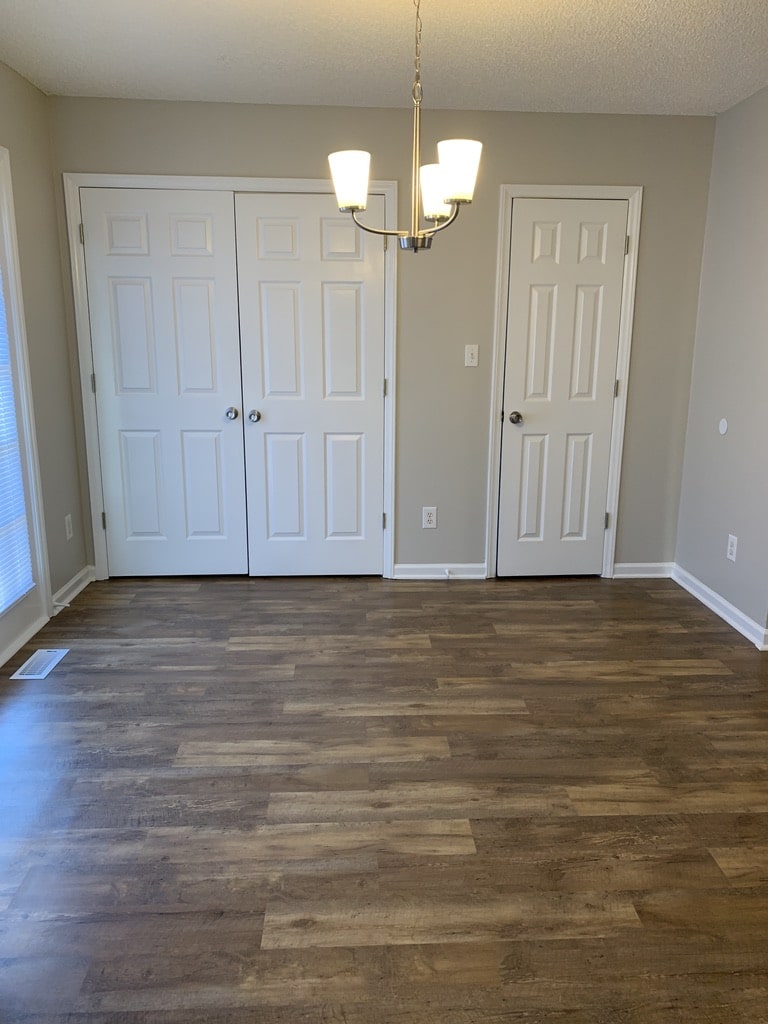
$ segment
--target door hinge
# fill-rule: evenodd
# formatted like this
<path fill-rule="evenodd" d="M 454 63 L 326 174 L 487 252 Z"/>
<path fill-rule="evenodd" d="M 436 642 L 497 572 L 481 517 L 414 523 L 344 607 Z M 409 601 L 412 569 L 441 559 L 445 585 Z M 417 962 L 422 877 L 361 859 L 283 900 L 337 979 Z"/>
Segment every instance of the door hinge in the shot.
<path fill-rule="evenodd" d="M 107 523 L 106 514 L 103 510 L 101 516 L 102 523 L 102 527 L 106 532 L 107 527 Z"/>
<path fill-rule="evenodd" d="M 383 386 L 383 393 L 384 397 L 387 397 L 388 393 L 388 379 L 384 377 Z"/>
<path fill-rule="evenodd" d="M 84 231 L 84 227 L 81 222 L 79 225 L 79 233 L 80 242 L 83 246 L 85 242 Z"/>
<path fill-rule="evenodd" d="M 385 236 L 383 236 L 384 248 L 384 252 L 388 252 L 388 238 L 385 234 Z"/>
<path fill-rule="evenodd" d="M 620 384 L 619 379 L 616 379 L 615 383 L 614 392 L 614 397 L 618 397 Z"/>
<path fill-rule="evenodd" d="M 628 255 L 630 250 L 630 236 L 626 234 L 625 241 L 625 255 Z"/>
<path fill-rule="evenodd" d="M 610 515 L 607 511 L 605 514 L 604 523 L 604 528 L 607 529 L 609 528 L 610 520 Z"/>
<path fill-rule="evenodd" d="M 95 394 L 96 392 L 96 376 L 94 371 L 90 376 L 92 392 Z"/>
<path fill-rule="evenodd" d="M 502 408 L 500 415 L 500 419 L 503 425 L 504 419 L 504 411 Z"/>
<path fill-rule="evenodd" d="M 387 514 L 383 512 L 382 517 L 382 529 L 386 529 L 387 525 Z"/>

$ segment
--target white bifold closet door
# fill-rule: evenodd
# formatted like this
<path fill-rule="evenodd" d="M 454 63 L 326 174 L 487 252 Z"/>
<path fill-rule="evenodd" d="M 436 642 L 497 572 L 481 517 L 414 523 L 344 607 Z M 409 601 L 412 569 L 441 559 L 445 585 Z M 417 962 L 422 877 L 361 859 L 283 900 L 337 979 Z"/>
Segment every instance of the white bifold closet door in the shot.
<path fill-rule="evenodd" d="M 229 192 L 138 189 L 83 188 L 81 194 L 109 569 L 110 575 L 247 573 L 245 481 L 233 195 Z"/>
<path fill-rule="evenodd" d="M 152 189 L 82 188 L 81 192 L 109 575 L 154 575 L 249 572 L 253 575 L 381 573 L 383 568 L 384 376 L 384 251 L 381 237 L 364 234 L 338 211 L 331 196 Z M 384 223 L 384 198 L 372 197 L 369 221 Z"/>
<path fill-rule="evenodd" d="M 245 418 L 248 531 L 251 572 L 261 574 L 378 574 L 382 573 L 384 393 L 384 250 L 382 237 L 362 233 L 328 195 L 266 195 L 250 193 L 236 196 L 237 241 Z M 384 198 L 372 196 L 367 221 L 383 224 Z"/>

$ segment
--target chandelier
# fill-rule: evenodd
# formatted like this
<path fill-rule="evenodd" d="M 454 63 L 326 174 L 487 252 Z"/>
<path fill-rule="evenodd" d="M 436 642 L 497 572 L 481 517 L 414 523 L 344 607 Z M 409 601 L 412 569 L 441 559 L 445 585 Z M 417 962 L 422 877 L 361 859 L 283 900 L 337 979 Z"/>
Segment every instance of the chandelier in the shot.
<path fill-rule="evenodd" d="M 438 143 L 438 163 L 420 166 L 421 108 L 423 93 L 421 81 L 421 48 L 422 22 L 420 14 L 420 0 L 414 0 L 416 19 L 414 61 L 414 79 L 412 89 L 413 111 L 412 176 L 411 189 L 411 221 L 409 230 L 388 230 L 365 225 L 357 215 L 366 209 L 370 166 L 370 152 L 357 150 L 339 151 L 328 156 L 339 211 L 349 213 L 360 228 L 371 233 L 397 237 L 401 249 L 415 252 L 430 249 L 434 235 L 454 223 L 461 206 L 472 201 L 482 146 L 478 141 L 462 139 L 445 140 Z M 419 206 L 420 193 L 424 219 L 431 225 L 420 229 Z"/>

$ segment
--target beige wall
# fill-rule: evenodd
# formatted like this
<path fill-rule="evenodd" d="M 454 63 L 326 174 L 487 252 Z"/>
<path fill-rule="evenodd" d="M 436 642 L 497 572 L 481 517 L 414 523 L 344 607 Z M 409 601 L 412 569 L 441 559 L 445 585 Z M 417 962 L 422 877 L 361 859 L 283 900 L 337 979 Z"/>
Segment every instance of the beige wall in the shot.
<path fill-rule="evenodd" d="M 70 354 L 68 350 L 62 294 L 61 261 L 54 199 L 47 98 L 9 68 L 0 63 L 0 144 L 9 150 L 10 155 L 29 358 L 52 586 L 54 593 L 72 579 L 86 563 L 83 535 Z M 64 516 L 71 513 L 76 534 L 71 542 L 65 541 Z"/>
<path fill-rule="evenodd" d="M 768 627 L 768 472 L 766 468 L 766 444 L 768 437 L 768 281 L 766 175 L 768 164 L 768 92 L 767 88 L 718 118 L 716 133 L 693 374 L 677 554 L 678 564 L 762 627 Z M 738 536 L 737 562 L 725 558 L 728 534 Z M 717 425 L 723 416 L 729 423 L 727 434 L 721 437 Z"/>
<path fill-rule="evenodd" d="M 399 256 L 398 324 L 397 562 L 476 563 L 484 561 L 491 358 L 500 183 L 627 184 L 645 186 L 637 301 L 617 549 L 618 562 L 671 562 L 674 551 L 690 370 L 714 120 L 702 118 L 549 115 L 424 111 L 425 152 L 440 137 L 470 135 L 486 145 L 476 201 L 429 254 Z M 409 111 L 118 101 L 55 98 L 51 107 L 56 174 L 67 171 L 327 178 L 326 153 L 337 148 L 369 148 L 373 154 L 372 176 L 400 182 L 401 221 L 407 218 L 410 134 Z M 421 531 L 421 505 L 439 506 L 439 530 Z M 463 345 L 470 340 L 480 345 L 480 369 L 463 368 Z"/>

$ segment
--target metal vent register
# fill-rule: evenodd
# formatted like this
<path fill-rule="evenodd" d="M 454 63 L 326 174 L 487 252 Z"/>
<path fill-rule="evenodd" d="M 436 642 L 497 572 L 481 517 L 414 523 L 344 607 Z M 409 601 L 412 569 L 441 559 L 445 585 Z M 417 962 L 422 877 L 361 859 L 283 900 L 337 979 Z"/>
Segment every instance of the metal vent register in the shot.
<path fill-rule="evenodd" d="M 64 657 L 70 649 L 39 649 L 9 678 L 14 679 L 44 679 Z"/>

